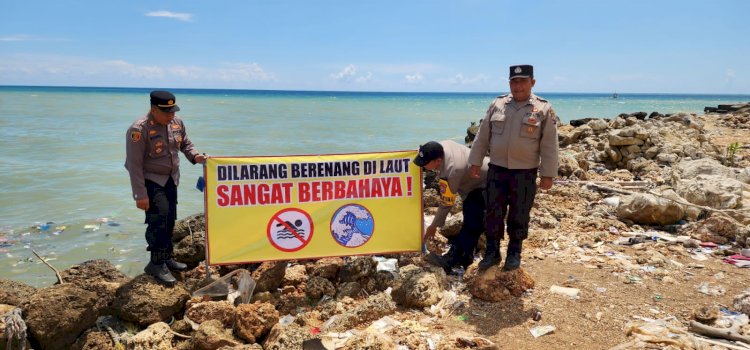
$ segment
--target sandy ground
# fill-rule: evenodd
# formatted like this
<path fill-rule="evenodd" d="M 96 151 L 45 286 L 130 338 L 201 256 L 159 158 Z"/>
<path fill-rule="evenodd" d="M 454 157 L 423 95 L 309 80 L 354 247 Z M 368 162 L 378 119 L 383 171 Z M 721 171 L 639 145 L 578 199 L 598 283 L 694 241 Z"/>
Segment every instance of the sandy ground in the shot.
<path fill-rule="evenodd" d="M 535 279 L 536 287 L 519 298 L 512 298 L 506 302 L 488 302 L 473 298 L 463 307 L 429 325 L 429 332 L 451 338 L 465 332 L 467 338 L 480 336 L 489 339 L 502 349 L 608 349 L 631 339 L 626 333 L 628 324 L 641 318 L 662 319 L 673 316 L 686 326 L 693 317 L 693 312 L 704 306 L 715 306 L 731 310 L 734 297 L 750 287 L 750 268 L 739 268 L 722 261 L 724 255 L 717 249 L 703 249 L 705 260 L 696 260 L 696 250 L 658 241 L 626 246 L 612 243 L 626 233 L 650 228 L 627 227 L 612 216 L 593 225 L 580 225 L 587 220 L 582 216 L 603 195 L 571 185 L 556 185 L 549 193 L 538 195 L 532 217 L 543 207 L 563 214 L 560 227 L 550 230 L 532 229 L 524 249 L 523 268 Z M 738 141 L 748 147 L 750 130 L 726 128 L 710 118 L 706 118 L 706 130 L 711 130 L 711 141 L 724 148 L 731 143 Z M 552 293 L 552 285 L 580 289 L 578 298 Z M 553 325 L 554 332 L 535 338 L 530 331 L 535 327 Z M 617 262 L 615 256 L 628 257 L 635 267 L 627 268 Z M 737 151 L 743 160 L 750 160 L 750 150 L 746 147 Z M 407 319 L 415 316 L 407 313 L 396 316 Z M 534 314 L 541 313 L 541 319 L 534 321 Z"/>

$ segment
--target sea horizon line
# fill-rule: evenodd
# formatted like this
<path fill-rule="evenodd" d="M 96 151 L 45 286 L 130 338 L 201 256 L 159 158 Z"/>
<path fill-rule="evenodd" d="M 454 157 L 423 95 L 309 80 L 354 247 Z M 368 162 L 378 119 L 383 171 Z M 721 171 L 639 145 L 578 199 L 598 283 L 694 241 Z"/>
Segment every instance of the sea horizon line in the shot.
<path fill-rule="evenodd" d="M 352 90 L 315 90 L 293 89 L 258 89 L 236 88 L 211 88 L 155 87 L 100 86 L 49 85 L 8 85 L 0 84 L 0 88 L 40 88 L 63 89 L 82 89 L 89 90 L 102 89 L 140 91 L 149 91 L 157 89 L 165 89 L 173 91 L 195 92 L 202 91 L 222 92 L 223 91 L 239 92 L 280 93 L 329 93 L 352 94 L 452 94 L 479 95 L 494 95 L 507 93 L 507 91 L 386 91 Z M 645 95 L 654 96 L 727 96 L 750 97 L 750 93 L 705 93 L 683 92 L 620 92 L 616 91 L 608 92 L 571 92 L 549 91 L 536 91 L 533 93 L 541 95 L 547 94 L 562 95 L 582 95 L 621 96 L 641 96 Z"/>

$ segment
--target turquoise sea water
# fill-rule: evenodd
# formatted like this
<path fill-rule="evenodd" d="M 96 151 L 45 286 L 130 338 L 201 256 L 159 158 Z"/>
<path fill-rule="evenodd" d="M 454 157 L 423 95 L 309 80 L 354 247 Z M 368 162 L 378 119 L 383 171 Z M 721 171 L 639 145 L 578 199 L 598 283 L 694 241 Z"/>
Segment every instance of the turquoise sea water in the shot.
<path fill-rule="evenodd" d="M 9 278 L 37 286 L 47 286 L 55 281 L 54 273 L 33 256 L 31 248 L 47 257 L 59 270 L 89 259 L 108 258 L 128 275 L 139 274 L 146 262 L 143 217 L 131 198 L 128 175 L 124 168 L 125 132 L 132 122 L 148 110 L 148 89 L 116 88 L 0 87 L 0 232 L 0 278 Z M 217 156 L 283 155 L 389 151 L 412 149 L 429 140 L 453 139 L 462 141 L 470 122 L 480 120 L 496 93 L 394 93 L 211 90 L 173 89 L 190 138 L 201 152 Z M 750 95 L 678 95 L 622 94 L 615 100 L 608 94 L 564 94 L 539 92 L 548 99 L 564 122 L 585 117 L 613 117 L 621 113 L 644 111 L 702 113 L 704 106 L 750 101 Z M 179 188 L 178 218 L 203 211 L 203 197 L 194 185 L 203 170 L 182 158 L 182 182 Z"/>

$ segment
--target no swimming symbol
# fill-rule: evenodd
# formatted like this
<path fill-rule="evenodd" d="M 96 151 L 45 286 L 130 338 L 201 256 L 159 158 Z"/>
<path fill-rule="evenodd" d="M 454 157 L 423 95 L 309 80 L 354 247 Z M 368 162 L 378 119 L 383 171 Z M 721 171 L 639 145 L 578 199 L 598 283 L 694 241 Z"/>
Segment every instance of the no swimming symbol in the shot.
<path fill-rule="evenodd" d="M 314 227 L 312 220 L 309 214 L 301 209 L 293 208 L 288 208 L 280 211 L 273 215 L 269 221 L 267 228 L 267 233 L 269 241 L 275 248 L 285 252 L 292 252 L 300 250 L 306 246 L 311 240 L 313 235 Z"/>

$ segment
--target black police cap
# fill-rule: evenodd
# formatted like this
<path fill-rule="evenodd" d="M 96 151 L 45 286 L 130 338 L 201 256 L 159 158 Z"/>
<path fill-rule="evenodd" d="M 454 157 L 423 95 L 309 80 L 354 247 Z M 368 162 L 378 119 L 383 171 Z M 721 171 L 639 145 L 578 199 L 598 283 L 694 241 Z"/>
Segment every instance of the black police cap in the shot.
<path fill-rule="evenodd" d="M 533 65 L 513 65 L 515 66 L 510 66 L 509 71 L 509 79 L 520 78 L 533 78 Z"/>
<path fill-rule="evenodd" d="M 152 106 L 155 106 L 165 112 L 176 112 L 180 110 L 179 106 L 176 105 L 176 98 L 172 93 L 167 91 L 155 90 L 150 93 L 150 101 Z"/>
<path fill-rule="evenodd" d="M 434 141 L 429 142 L 420 146 L 418 153 L 413 162 L 416 166 L 422 167 L 430 162 L 435 159 L 442 158 L 444 155 L 444 150 L 442 145 Z"/>

